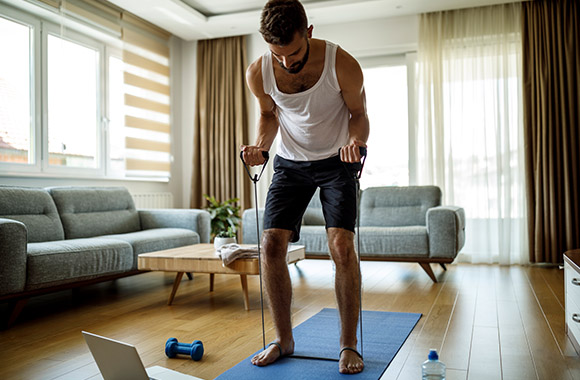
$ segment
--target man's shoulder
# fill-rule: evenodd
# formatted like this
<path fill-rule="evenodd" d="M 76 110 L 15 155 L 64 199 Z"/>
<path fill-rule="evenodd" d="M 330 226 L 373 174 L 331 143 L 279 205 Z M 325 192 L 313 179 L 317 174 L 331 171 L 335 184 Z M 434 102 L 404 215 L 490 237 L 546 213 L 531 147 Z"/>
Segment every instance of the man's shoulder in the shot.
<path fill-rule="evenodd" d="M 254 94 L 254 95 L 259 96 L 263 95 L 264 90 L 263 89 L 262 66 L 262 57 L 260 57 L 249 65 L 246 71 L 246 81 L 250 89 Z"/>
<path fill-rule="evenodd" d="M 348 70 L 360 68 L 360 65 L 356 59 L 349 53 L 338 44 L 328 40 L 322 39 L 315 39 L 318 41 L 322 42 L 327 45 L 325 46 L 332 45 L 336 46 L 336 60 L 337 70 L 344 70 L 348 72 Z"/>
<path fill-rule="evenodd" d="M 248 81 L 251 80 L 255 80 L 258 76 L 261 80 L 262 64 L 262 56 L 260 56 L 253 62 L 249 65 L 246 71 L 246 77 Z"/>
<path fill-rule="evenodd" d="M 360 67 L 360 65 L 356 59 L 349 53 L 345 50 L 339 46 L 338 45 L 336 56 L 337 61 L 337 65 L 340 65 L 347 69 L 351 68 Z"/>
<path fill-rule="evenodd" d="M 263 57 L 261 56 L 260 56 L 249 65 L 247 70 L 250 71 L 257 71 L 255 70 L 261 71 L 262 61 Z"/>
<path fill-rule="evenodd" d="M 359 81 L 362 85 L 363 80 L 361 67 L 357 60 L 345 50 L 339 47 L 338 46 L 336 57 L 336 73 L 340 88 L 344 90 L 352 85 L 358 87 Z"/>

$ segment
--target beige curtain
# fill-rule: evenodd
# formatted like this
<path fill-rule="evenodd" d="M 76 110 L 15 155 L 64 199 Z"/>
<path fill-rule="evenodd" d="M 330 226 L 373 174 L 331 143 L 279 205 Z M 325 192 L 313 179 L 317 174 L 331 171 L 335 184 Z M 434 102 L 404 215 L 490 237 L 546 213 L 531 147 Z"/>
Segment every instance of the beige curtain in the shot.
<path fill-rule="evenodd" d="M 513 264 L 525 264 L 528 260 L 526 215 L 522 107 L 521 102 L 521 3 L 510 3 L 501 5 L 423 14 L 420 20 L 417 78 L 417 146 L 416 153 L 418 183 L 424 185 L 434 184 L 442 188 L 445 204 L 464 207 L 466 214 L 466 243 L 458 258 L 458 262 Z"/>
<path fill-rule="evenodd" d="M 248 97 L 245 83 L 246 57 L 246 44 L 244 36 L 199 41 L 197 48 L 197 92 L 194 131 L 194 145 L 191 208 L 204 208 L 208 205 L 203 194 L 214 196 L 220 201 L 239 197 L 242 210 L 251 207 L 250 181 L 239 158 L 240 145 L 248 143 Z"/>
<path fill-rule="evenodd" d="M 530 258 L 530 262 L 562 263 L 565 250 L 580 248 L 580 138 L 579 96 L 580 80 L 580 25 L 579 21 L 580 7 L 577 0 L 545 0 L 523 2 L 523 64 L 524 86 L 523 90 L 524 108 L 524 133 L 525 137 Z"/>

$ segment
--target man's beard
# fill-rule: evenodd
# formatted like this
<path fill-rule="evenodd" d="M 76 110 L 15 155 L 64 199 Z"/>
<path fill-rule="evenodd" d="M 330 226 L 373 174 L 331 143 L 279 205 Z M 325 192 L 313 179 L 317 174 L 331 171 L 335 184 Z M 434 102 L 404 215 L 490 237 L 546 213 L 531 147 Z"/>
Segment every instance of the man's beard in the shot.
<path fill-rule="evenodd" d="M 278 61 L 279 65 L 287 72 L 291 74 L 296 74 L 300 72 L 306 64 L 309 57 L 309 48 L 310 48 L 308 40 L 307 41 L 307 50 L 303 59 L 299 62 L 293 64 L 290 68 L 286 68 L 283 64 L 282 62 Z"/>

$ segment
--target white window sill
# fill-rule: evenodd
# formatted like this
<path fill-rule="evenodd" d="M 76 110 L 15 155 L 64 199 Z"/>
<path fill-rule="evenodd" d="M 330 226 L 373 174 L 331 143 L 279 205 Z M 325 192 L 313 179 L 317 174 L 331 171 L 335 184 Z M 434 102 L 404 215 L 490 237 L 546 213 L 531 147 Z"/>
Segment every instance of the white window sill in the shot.
<path fill-rule="evenodd" d="M 106 181 L 125 181 L 144 182 L 167 183 L 169 182 L 170 178 L 164 177 L 121 177 L 90 175 L 69 174 L 63 173 L 50 173 L 28 172 L 6 171 L 0 171 L 0 183 L 2 182 L 1 178 L 19 178 L 42 179 L 64 179 L 68 180 L 72 179 Z"/>

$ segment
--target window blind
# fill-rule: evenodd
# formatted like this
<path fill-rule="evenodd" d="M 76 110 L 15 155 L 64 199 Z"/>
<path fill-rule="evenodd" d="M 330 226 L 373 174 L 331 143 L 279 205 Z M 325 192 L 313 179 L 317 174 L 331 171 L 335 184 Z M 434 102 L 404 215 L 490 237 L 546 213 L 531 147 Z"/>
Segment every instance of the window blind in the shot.
<path fill-rule="evenodd" d="M 127 150 L 126 161 L 126 169 L 128 173 L 169 176 L 171 159 L 170 150 L 170 80 L 168 36 L 155 30 L 151 30 L 146 34 L 138 28 L 138 20 L 128 14 L 123 14 L 124 27 L 122 31 L 125 93 L 125 126 L 127 130 L 127 134 L 125 146 Z"/>

